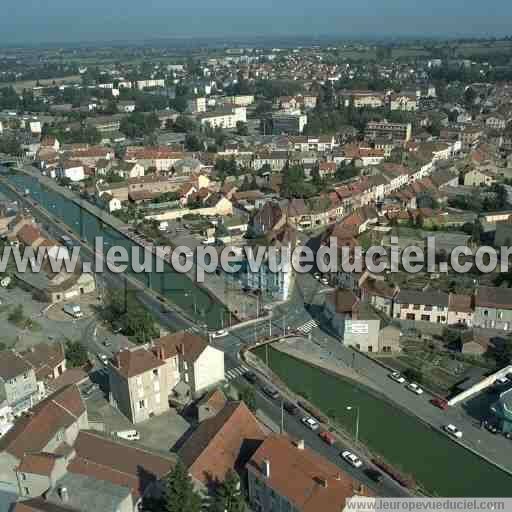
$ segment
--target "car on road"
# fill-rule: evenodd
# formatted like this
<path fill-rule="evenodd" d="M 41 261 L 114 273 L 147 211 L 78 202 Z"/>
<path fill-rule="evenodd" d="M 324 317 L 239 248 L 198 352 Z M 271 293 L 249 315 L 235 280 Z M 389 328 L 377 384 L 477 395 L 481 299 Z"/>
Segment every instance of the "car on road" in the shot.
<path fill-rule="evenodd" d="M 106 366 L 107 364 L 108 366 L 108 357 L 104 354 L 98 354 L 98 358 L 101 363 Z"/>
<path fill-rule="evenodd" d="M 498 428 L 495 424 L 491 423 L 486 423 L 486 429 L 493 434 L 497 434 L 499 432 Z"/>
<path fill-rule="evenodd" d="M 368 468 L 364 470 L 364 472 L 368 478 L 377 483 L 380 483 L 383 479 L 383 474 L 379 471 L 376 469 L 372 468 Z"/>
<path fill-rule="evenodd" d="M 355 454 L 348 450 L 346 450 L 341 453 L 342 458 L 352 465 L 353 467 L 358 468 L 362 467 L 363 463 L 362 462 Z"/>
<path fill-rule="evenodd" d="M 456 426 L 452 424 L 449 424 L 444 426 L 444 430 L 450 435 L 455 438 L 459 439 L 462 438 L 463 434 L 462 433 Z"/>
<path fill-rule="evenodd" d="M 254 384 L 258 381 L 257 376 L 254 372 L 250 371 L 244 373 L 244 378 L 249 382 L 253 384 Z"/>
<path fill-rule="evenodd" d="M 437 407 L 442 410 L 446 410 L 448 407 L 448 402 L 445 400 L 441 398 L 435 397 L 437 398 L 432 398 L 430 401 L 431 404 Z"/>
<path fill-rule="evenodd" d="M 325 285 L 329 285 L 329 281 L 328 278 L 325 277 L 321 279 L 321 283 Z"/>
<path fill-rule="evenodd" d="M 301 420 L 304 425 L 311 430 L 314 431 L 318 430 L 319 426 L 319 423 L 314 419 L 310 417 L 303 417 L 302 420 Z"/>
<path fill-rule="evenodd" d="M 285 401 L 283 405 L 284 408 L 288 413 L 292 415 L 296 415 L 300 410 L 298 406 L 295 404 L 291 402 L 287 401 Z"/>
<path fill-rule="evenodd" d="M 316 280 L 320 280 L 321 279 L 321 275 L 318 273 L 316 273 L 315 272 L 314 277 Z"/>
<path fill-rule="evenodd" d="M 266 386 L 264 387 L 263 388 L 263 392 L 269 397 L 275 400 L 278 398 L 279 398 L 279 394 L 277 390 L 274 388 L 270 386 Z"/>
<path fill-rule="evenodd" d="M 398 383 L 402 384 L 406 383 L 406 379 L 398 372 L 392 372 L 389 376 L 392 380 Z"/>
<path fill-rule="evenodd" d="M 319 433 L 319 437 L 327 444 L 331 446 L 335 444 L 336 440 L 334 436 L 334 435 L 327 431 L 323 431 Z"/>
<path fill-rule="evenodd" d="M 212 335 L 213 338 L 221 338 L 227 336 L 229 333 L 225 330 L 219 330 L 215 332 Z"/>
<path fill-rule="evenodd" d="M 423 389 L 417 384 L 413 382 L 411 382 L 411 383 L 407 385 L 407 389 L 418 395 L 422 395 L 423 393 Z"/>

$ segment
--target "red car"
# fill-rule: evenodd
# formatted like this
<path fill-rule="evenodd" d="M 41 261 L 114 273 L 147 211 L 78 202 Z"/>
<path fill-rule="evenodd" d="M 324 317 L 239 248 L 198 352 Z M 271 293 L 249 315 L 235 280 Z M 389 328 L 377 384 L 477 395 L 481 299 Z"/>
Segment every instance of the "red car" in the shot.
<path fill-rule="evenodd" d="M 430 400 L 431 404 L 443 410 L 446 410 L 448 407 L 448 403 L 446 400 L 439 398 L 434 398 Z"/>
<path fill-rule="evenodd" d="M 326 444 L 333 446 L 336 440 L 334 436 L 330 433 L 326 431 L 322 431 L 324 432 L 319 433 L 319 436 Z"/>

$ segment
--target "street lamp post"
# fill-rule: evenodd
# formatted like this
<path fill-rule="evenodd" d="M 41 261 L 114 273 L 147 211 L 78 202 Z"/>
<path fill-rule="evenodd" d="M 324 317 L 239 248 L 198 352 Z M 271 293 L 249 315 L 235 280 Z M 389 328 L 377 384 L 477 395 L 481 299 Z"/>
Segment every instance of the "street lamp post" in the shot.
<path fill-rule="evenodd" d="M 347 405 L 346 410 L 350 411 L 355 410 L 356 412 L 355 436 L 356 445 L 358 443 L 359 435 L 359 431 L 360 411 L 360 407 L 358 406 L 348 406 Z"/>
<path fill-rule="evenodd" d="M 186 292 L 185 295 L 187 297 L 191 297 L 193 301 L 194 312 L 197 316 L 197 304 L 195 295 L 192 293 Z"/>

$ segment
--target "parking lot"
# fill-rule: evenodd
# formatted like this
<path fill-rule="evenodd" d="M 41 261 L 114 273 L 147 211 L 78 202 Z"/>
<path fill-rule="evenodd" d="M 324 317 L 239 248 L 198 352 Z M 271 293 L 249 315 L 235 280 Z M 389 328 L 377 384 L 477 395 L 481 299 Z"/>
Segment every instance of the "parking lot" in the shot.
<path fill-rule="evenodd" d="M 136 429 L 140 436 L 139 441 L 130 441 L 135 445 L 157 452 L 168 455 L 177 442 L 181 441 L 190 428 L 190 424 L 173 409 L 162 415 L 150 419 L 142 423 L 134 425 L 119 411 L 108 402 L 108 389 L 103 385 L 99 387 L 95 387 L 85 399 L 90 423 L 96 428 L 100 428 L 108 435 L 115 436 L 116 432 Z M 90 384 L 83 385 L 83 390 L 90 389 Z"/>

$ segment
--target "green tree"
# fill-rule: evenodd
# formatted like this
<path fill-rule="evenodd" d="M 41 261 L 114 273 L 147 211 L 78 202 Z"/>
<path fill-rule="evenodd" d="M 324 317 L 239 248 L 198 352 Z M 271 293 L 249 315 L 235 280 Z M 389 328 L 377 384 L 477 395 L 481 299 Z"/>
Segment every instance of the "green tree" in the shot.
<path fill-rule="evenodd" d="M 237 134 L 241 136 L 247 136 L 248 134 L 248 128 L 247 123 L 241 122 L 243 121 L 238 121 L 236 124 Z"/>
<path fill-rule="evenodd" d="M 240 398 L 252 412 L 255 412 L 257 407 L 256 406 L 256 396 L 255 392 L 253 388 L 249 386 L 246 386 L 240 393 Z"/>
<path fill-rule="evenodd" d="M 123 294 L 120 290 L 110 290 L 106 298 L 105 306 L 103 312 L 103 317 L 114 326 L 120 328 L 122 333 L 132 338 L 135 343 L 146 343 L 159 336 L 159 330 L 152 315 L 137 299 L 132 293 Z"/>
<path fill-rule="evenodd" d="M 201 512 L 202 502 L 200 495 L 195 492 L 193 483 L 184 465 L 179 460 L 175 467 L 166 479 L 163 495 L 162 506 L 160 510 L 163 512 Z"/>
<path fill-rule="evenodd" d="M 240 487 L 241 487 L 240 480 L 235 471 L 229 469 L 226 474 L 225 479 L 217 488 L 214 496 L 213 505 L 210 510 L 213 512 L 244 512 L 245 508 L 245 504 Z"/>
<path fill-rule="evenodd" d="M 26 319 L 24 312 L 23 304 L 19 304 L 15 306 L 15 308 L 9 313 L 8 317 L 8 321 L 12 323 L 17 325 L 23 323 Z"/>
<path fill-rule="evenodd" d="M 65 353 L 68 363 L 72 368 L 83 367 L 88 361 L 88 354 L 86 348 L 78 341 L 67 341 L 65 349 Z"/>
<path fill-rule="evenodd" d="M 203 149 L 203 145 L 200 139 L 197 135 L 189 133 L 186 135 L 185 142 L 185 146 L 188 151 L 200 151 Z"/>

